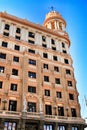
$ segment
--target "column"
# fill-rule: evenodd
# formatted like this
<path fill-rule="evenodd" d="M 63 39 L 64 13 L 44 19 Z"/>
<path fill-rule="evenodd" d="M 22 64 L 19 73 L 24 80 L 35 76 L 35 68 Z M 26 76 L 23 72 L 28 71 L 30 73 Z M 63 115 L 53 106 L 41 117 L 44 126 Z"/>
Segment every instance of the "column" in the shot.
<path fill-rule="evenodd" d="M 69 124 L 68 124 L 66 129 L 68 130 L 72 130 L 72 126 Z"/>
<path fill-rule="evenodd" d="M 44 121 L 42 119 L 39 123 L 38 128 L 38 130 L 43 130 L 44 126 Z"/>
<path fill-rule="evenodd" d="M 42 45 L 42 38 L 40 33 L 38 32 L 36 32 L 35 35 L 35 44 L 40 45 Z"/>
<path fill-rule="evenodd" d="M 1 119 L 0 122 L 0 130 L 4 130 L 4 119 Z"/>
<path fill-rule="evenodd" d="M 1 32 L 3 35 L 4 25 L 5 27 L 5 23 L 6 22 L 2 21 L 0 26 L 1 26 L 0 34 Z"/>
<path fill-rule="evenodd" d="M 28 33 L 27 29 L 23 28 L 21 30 L 21 40 L 26 41 L 28 41 Z"/>
<path fill-rule="evenodd" d="M 57 130 L 58 124 L 56 121 L 54 125 L 54 130 Z"/>

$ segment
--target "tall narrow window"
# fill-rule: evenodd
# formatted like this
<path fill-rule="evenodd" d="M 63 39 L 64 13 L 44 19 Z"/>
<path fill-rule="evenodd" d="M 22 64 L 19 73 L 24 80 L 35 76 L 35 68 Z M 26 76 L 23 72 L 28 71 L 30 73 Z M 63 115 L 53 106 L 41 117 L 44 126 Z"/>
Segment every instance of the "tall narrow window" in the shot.
<path fill-rule="evenodd" d="M 9 102 L 9 111 L 16 111 L 17 109 L 17 101 L 11 100 Z"/>
<path fill-rule="evenodd" d="M 55 72 L 59 72 L 59 68 L 56 66 L 54 66 L 54 70 Z"/>
<path fill-rule="evenodd" d="M 76 117 L 76 109 L 75 108 L 71 108 L 71 111 L 72 117 Z"/>
<path fill-rule="evenodd" d="M 59 78 L 55 78 L 55 82 L 56 84 L 60 84 L 60 79 Z"/>
<path fill-rule="evenodd" d="M 3 29 L 9 30 L 10 26 L 9 24 L 5 24 L 5 28 Z"/>
<path fill-rule="evenodd" d="M 46 69 L 48 69 L 48 64 L 44 64 L 43 67 Z"/>
<path fill-rule="evenodd" d="M 49 76 L 44 76 L 44 80 L 45 82 L 49 82 Z"/>
<path fill-rule="evenodd" d="M 5 70 L 4 66 L 0 66 L 0 73 L 4 73 L 4 68 Z"/>
<path fill-rule="evenodd" d="M 50 96 L 50 90 L 45 90 L 45 96 Z"/>
<path fill-rule="evenodd" d="M 51 44 L 53 44 L 54 46 L 55 42 L 54 39 L 51 39 Z"/>
<path fill-rule="evenodd" d="M 58 115 L 60 116 L 64 116 L 64 108 L 60 106 L 58 106 Z"/>
<path fill-rule="evenodd" d="M 18 28 L 16 29 L 16 33 L 20 34 L 21 30 L 22 29 Z"/>
<path fill-rule="evenodd" d="M 53 56 L 53 60 L 56 61 L 57 61 L 57 56 Z"/>
<path fill-rule="evenodd" d="M 50 105 L 45 105 L 45 111 L 46 115 L 52 115 L 52 106 Z"/>
<path fill-rule="evenodd" d="M 60 92 L 56 92 L 57 98 L 62 98 L 62 93 Z"/>
<path fill-rule="evenodd" d="M 64 59 L 64 63 L 66 64 L 70 64 L 69 63 L 68 59 Z"/>
<path fill-rule="evenodd" d="M 28 102 L 28 107 L 27 111 L 30 112 L 36 112 L 36 103 L 30 102 Z"/>
<path fill-rule="evenodd" d="M 17 91 L 17 84 L 13 84 L 12 82 L 10 89 L 10 90 L 15 91 Z"/>
<path fill-rule="evenodd" d="M 4 82 L 0 81 L 0 89 L 2 89 L 3 83 Z"/>
<path fill-rule="evenodd" d="M 42 41 L 45 42 L 46 42 L 46 37 L 44 36 L 42 36 Z"/>

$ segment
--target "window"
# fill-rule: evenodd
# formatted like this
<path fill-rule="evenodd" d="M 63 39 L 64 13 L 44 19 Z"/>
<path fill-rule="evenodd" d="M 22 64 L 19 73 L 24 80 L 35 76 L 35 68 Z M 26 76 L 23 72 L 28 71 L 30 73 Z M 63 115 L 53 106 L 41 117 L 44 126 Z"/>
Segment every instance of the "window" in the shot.
<path fill-rule="evenodd" d="M 60 106 L 58 106 L 58 115 L 60 116 L 64 116 L 64 108 Z"/>
<path fill-rule="evenodd" d="M 4 67 L 2 66 L 0 66 L 0 73 L 4 73 Z"/>
<path fill-rule="evenodd" d="M 66 130 L 65 126 L 61 125 L 58 125 L 58 130 Z"/>
<path fill-rule="evenodd" d="M 44 130 L 53 130 L 53 125 L 47 124 L 48 125 L 44 125 Z"/>
<path fill-rule="evenodd" d="M 79 130 L 79 128 L 74 126 L 73 125 L 72 130 Z"/>
<path fill-rule="evenodd" d="M 34 36 L 36 35 L 32 32 L 29 32 L 28 36 L 32 38 L 36 37 Z"/>
<path fill-rule="evenodd" d="M 49 76 L 44 76 L 44 80 L 45 82 L 49 82 Z"/>
<path fill-rule="evenodd" d="M 69 94 L 69 98 L 70 100 L 74 100 L 74 95 L 73 94 Z"/>
<path fill-rule="evenodd" d="M 12 69 L 12 75 L 18 76 L 18 70 L 16 69 Z"/>
<path fill-rule="evenodd" d="M 14 56 L 13 59 L 14 62 L 19 62 L 19 57 Z"/>
<path fill-rule="evenodd" d="M 5 28 L 3 29 L 9 30 L 10 26 L 9 24 L 5 24 Z"/>
<path fill-rule="evenodd" d="M 59 68 L 56 66 L 54 66 L 54 70 L 55 72 L 59 72 Z"/>
<path fill-rule="evenodd" d="M 68 86 L 70 86 L 71 88 L 72 84 L 72 81 L 66 81 L 68 82 Z"/>
<path fill-rule="evenodd" d="M 30 44 L 34 44 L 36 43 L 32 40 L 28 40 L 28 41 Z"/>
<path fill-rule="evenodd" d="M 70 76 L 71 73 L 69 69 L 66 69 L 66 74 L 69 74 Z"/>
<path fill-rule="evenodd" d="M 46 44 L 42 44 L 43 47 L 46 48 L 47 48 L 47 45 Z"/>
<path fill-rule="evenodd" d="M 65 48 L 65 45 L 62 41 L 62 47 Z"/>
<path fill-rule="evenodd" d="M 17 128 L 17 124 L 14 122 L 6 122 L 8 121 L 4 122 L 4 130 L 16 130 Z"/>
<path fill-rule="evenodd" d="M 50 96 L 50 90 L 45 90 L 45 96 Z"/>
<path fill-rule="evenodd" d="M 45 105 L 45 114 L 48 115 L 52 115 L 52 106 L 50 105 Z"/>
<path fill-rule="evenodd" d="M 0 90 L 2 88 L 3 84 L 2 80 L 1 82 L 0 80 Z"/>
<path fill-rule="evenodd" d="M 60 92 L 56 92 L 57 99 L 58 98 L 62 98 L 62 93 Z"/>
<path fill-rule="evenodd" d="M 29 49 L 28 48 L 28 52 L 35 54 L 35 50 Z"/>
<path fill-rule="evenodd" d="M 16 29 L 16 33 L 20 34 L 21 30 L 22 29 L 18 28 Z"/>
<path fill-rule="evenodd" d="M 45 42 L 46 42 L 46 37 L 44 36 L 42 36 L 42 41 Z"/>
<path fill-rule="evenodd" d="M 55 82 L 56 84 L 60 84 L 60 79 L 59 78 L 55 78 Z"/>
<path fill-rule="evenodd" d="M 66 64 L 70 64 L 69 63 L 68 59 L 64 59 L 64 63 Z"/>
<path fill-rule="evenodd" d="M 56 47 L 52 47 L 52 50 L 56 50 Z"/>
<path fill-rule="evenodd" d="M 76 117 L 76 109 L 75 108 L 71 108 L 71 111 L 72 117 Z"/>
<path fill-rule="evenodd" d="M 10 90 L 15 91 L 17 91 L 17 84 L 13 84 L 12 82 L 10 89 Z"/>
<path fill-rule="evenodd" d="M 29 59 L 29 64 L 36 65 L 36 60 Z"/>
<path fill-rule="evenodd" d="M 28 102 L 28 107 L 27 111 L 30 112 L 36 112 L 36 103 L 30 102 Z"/>
<path fill-rule="evenodd" d="M 9 111 L 16 111 L 17 107 L 17 101 L 11 100 L 9 100 Z"/>
<path fill-rule="evenodd" d="M 30 72 L 29 70 L 28 75 L 28 77 L 32 78 L 36 78 L 36 73 L 34 72 Z"/>
<path fill-rule="evenodd" d="M 36 93 L 36 87 L 30 86 L 28 86 L 28 92 L 35 93 Z"/>
<path fill-rule="evenodd" d="M 14 49 L 19 51 L 20 50 L 20 46 L 16 45 L 15 45 Z"/>
<path fill-rule="evenodd" d="M 43 67 L 46 69 L 48 69 L 48 64 L 43 64 Z"/>
<path fill-rule="evenodd" d="M 48 58 L 48 54 L 47 53 L 43 53 L 43 56 L 44 58 Z"/>
<path fill-rule="evenodd" d="M 67 54 L 67 51 L 65 50 L 63 50 L 63 53 Z"/>
<path fill-rule="evenodd" d="M 2 53 L 0 53 L 0 58 L 2 59 L 6 59 L 6 54 Z"/>
<path fill-rule="evenodd" d="M 7 32 L 3 32 L 4 37 L 5 36 L 9 36 L 9 33 Z"/>
<path fill-rule="evenodd" d="M 2 42 L 2 47 L 7 47 L 8 43 L 3 41 Z"/>
<path fill-rule="evenodd" d="M 54 46 L 55 42 L 54 39 L 51 39 L 51 44 L 53 44 Z"/>
<path fill-rule="evenodd" d="M 57 56 L 53 56 L 53 60 L 56 61 L 57 61 Z"/>
<path fill-rule="evenodd" d="M 16 34 L 15 39 L 20 40 L 20 36 L 17 36 Z"/>

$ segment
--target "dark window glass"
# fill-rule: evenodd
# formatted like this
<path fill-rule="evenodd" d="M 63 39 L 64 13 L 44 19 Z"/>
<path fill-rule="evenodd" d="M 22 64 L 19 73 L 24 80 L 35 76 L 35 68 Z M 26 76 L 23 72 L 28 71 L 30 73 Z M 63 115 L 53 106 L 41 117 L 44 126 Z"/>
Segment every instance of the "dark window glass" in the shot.
<path fill-rule="evenodd" d="M 44 58 L 48 58 L 48 54 L 47 53 L 43 53 L 43 56 Z"/>
<path fill-rule="evenodd" d="M 59 68 L 56 66 L 54 66 L 54 71 L 59 72 Z"/>
<path fill-rule="evenodd" d="M 71 73 L 69 69 L 66 69 L 66 74 L 69 74 L 70 76 Z"/>
<path fill-rule="evenodd" d="M 48 69 L 48 64 L 44 64 L 43 67 L 46 69 Z"/>
<path fill-rule="evenodd" d="M 50 90 L 45 90 L 45 96 L 50 96 Z"/>
<path fill-rule="evenodd" d="M 64 63 L 66 64 L 70 64 L 69 63 L 68 59 L 64 59 Z"/>
<path fill-rule="evenodd" d="M 74 95 L 73 94 L 69 94 L 69 98 L 70 100 L 74 100 Z"/>
<path fill-rule="evenodd" d="M 6 69 L 2 66 L 0 66 L 0 73 L 4 73 L 4 69 Z"/>
<path fill-rule="evenodd" d="M 9 103 L 9 111 L 16 111 L 17 107 L 17 101 L 10 100 Z"/>
<path fill-rule="evenodd" d="M 46 115 L 52 115 L 52 106 L 50 105 L 45 105 L 45 111 Z"/>
<path fill-rule="evenodd" d="M 15 39 L 20 40 L 20 36 L 17 36 L 16 34 Z"/>
<path fill-rule="evenodd" d="M 14 62 L 19 62 L 19 57 L 14 56 L 13 59 Z"/>
<path fill-rule="evenodd" d="M 72 117 L 76 117 L 76 109 L 75 108 L 71 108 Z"/>
<path fill-rule="evenodd" d="M 56 84 L 60 84 L 60 79 L 59 78 L 55 78 L 55 82 Z"/>
<path fill-rule="evenodd" d="M 36 103 L 30 102 L 28 102 L 28 107 L 27 111 L 30 112 L 36 112 Z"/>
<path fill-rule="evenodd" d="M 27 41 L 31 44 L 35 44 L 35 42 L 31 40 L 29 40 Z"/>
<path fill-rule="evenodd" d="M 12 69 L 12 75 L 18 76 L 18 70 L 16 69 Z"/>
<path fill-rule="evenodd" d="M 10 26 L 9 24 L 5 24 L 5 29 L 8 30 L 9 30 Z"/>
<path fill-rule="evenodd" d="M 28 48 L 28 52 L 35 54 L 35 50 L 29 49 Z"/>
<path fill-rule="evenodd" d="M 65 50 L 63 50 L 63 53 L 67 54 L 67 51 Z"/>
<path fill-rule="evenodd" d="M 19 33 L 20 35 L 21 30 L 22 29 L 18 28 L 16 29 L 16 33 Z"/>
<path fill-rule="evenodd" d="M 9 33 L 7 32 L 3 32 L 4 37 L 5 36 L 9 36 Z"/>
<path fill-rule="evenodd" d="M 53 60 L 57 61 L 57 56 L 53 56 Z"/>
<path fill-rule="evenodd" d="M 28 86 L 28 92 L 35 93 L 36 93 L 36 87 L 30 86 Z"/>
<path fill-rule="evenodd" d="M 36 73 L 34 72 L 28 72 L 28 77 L 32 78 L 36 78 Z"/>
<path fill-rule="evenodd" d="M 17 91 L 17 84 L 13 84 L 12 82 L 10 89 L 10 90 L 15 91 Z"/>
<path fill-rule="evenodd" d="M 29 32 L 29 37 L 34 38 L 35 36 L 36 35 L 32 32 Z"/>
<path fill-rule="evenodd" d="M 60 92 L 56 92 L 57 98 L 62 98 L 62 93 Z"/>
<path fill-rule="evenodd" d="M 29 64 L 36 65 L 36 60 L 29 59 Z"/>
<path fill-rule="evenodd" d="M 6 54 L 2 53 L 0 53 L 0 58 L 2 59 L 6 59 Z"/>
<path fill-rule="evenodd" d="M 8 43 L 3 41 L 2 44 L 3 47 L 7 47 Z"/>
<path fill-rule="evenodd" d="M 52 47 L 52 50 L 56 50 L 56 47 Z"/>
<path fill-rule="evenodd" d="M 47 45 L 46 44 L 42 44 L 43 47 L 46 48 L 47 48 Z"/>
<path fill-rule="evenodd" d="M 65 45 L 62 41 L 62 47 L 65 48 Z"/>
<path fill-rule="evenodd" d="M 58 106 L 58 115 L 60 116 L 64 116 L 64 108 L 60 106 Z"/>
<path fill-rule="evenodd" d="M 2 87 L 3 83 L 4 82 L 0 81 L 0 90 Z"/>
<path fill-rule="evenodd" d="M 16 45 L 15 45 L 14 49 L 19 51 L 20 50 L 20 46 Z"/>
<path fill-rule="evenodd" d="M 68 86 L 72 86 L 72 81 L 68 81 Z"/>
<path fill-rule="evenodd" d="M 42 36 L 42 41 L 46 42 L 46 37 L 44 36 Z"/>
<path fill-rule="evenodd" d="M 49 76 L 44 76 L 44 80 L 45 82 L 49 82 Z"/>
<path fill-rule="evenodd" d="M 55 42 L 54 39 L 51 39 L 51 44 L 53 44 L 54 46 Z"/>

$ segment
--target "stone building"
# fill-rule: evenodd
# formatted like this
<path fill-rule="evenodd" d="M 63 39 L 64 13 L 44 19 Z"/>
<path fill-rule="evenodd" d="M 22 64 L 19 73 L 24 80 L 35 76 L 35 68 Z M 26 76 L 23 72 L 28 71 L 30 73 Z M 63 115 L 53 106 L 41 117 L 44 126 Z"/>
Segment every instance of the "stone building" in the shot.
<path fill-rule="evenodd" d="M 85 121 L 81 118 L 80 111 L 80 105 L 78 99 L 78 92 L 76 86 L 76 80 L 74 76 L 74 69 L 72 65 L 73 63 L 69 50 L 70 46 L 70 41 L 68 35 L 66 31 L 66 22 L 59 13 L 55 11 L 52 11 L 47 14 L 45 19 L 43 25 L 35 24 L 25 19 L 22 19 L 11 15 L 5 12 L 0 12 L 0 130 L 83 130 L 85 125 Z"/>

